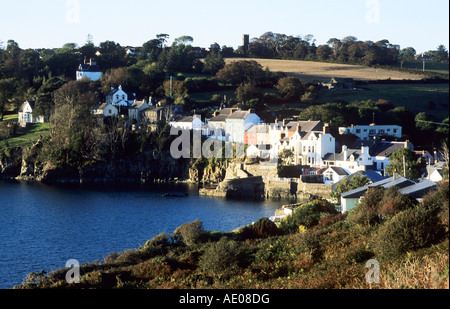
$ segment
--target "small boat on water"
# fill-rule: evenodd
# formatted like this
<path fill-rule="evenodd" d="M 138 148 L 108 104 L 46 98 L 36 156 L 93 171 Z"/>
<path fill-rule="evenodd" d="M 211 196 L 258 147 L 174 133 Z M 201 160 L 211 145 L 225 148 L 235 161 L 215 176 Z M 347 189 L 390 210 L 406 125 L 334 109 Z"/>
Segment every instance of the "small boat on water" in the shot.
<path fill-rule="evenodd" d="M 161 196 L 163 197 L 176 197 L 180 198 L 184 197 L 188 197 L 188 193 L 166 193 Z"/>

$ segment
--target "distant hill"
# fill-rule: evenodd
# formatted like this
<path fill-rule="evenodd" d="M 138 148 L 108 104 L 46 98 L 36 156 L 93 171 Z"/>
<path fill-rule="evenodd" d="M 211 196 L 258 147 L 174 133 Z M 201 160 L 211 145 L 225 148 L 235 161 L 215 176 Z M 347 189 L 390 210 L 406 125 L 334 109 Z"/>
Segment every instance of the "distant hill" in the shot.
<path fill-rule="evenodd" d="M 295 76 L 305 81 L 309 81 L 318 80 L 322 82 L 327 82 L 333 77 L 352 78 L 356 80 L 366 81 L 371 80 L 386 80 L 384 79 L 401 80 L 405 79 L 412 80 L 419 80 L 425 77 L 420 74 L 405 73 L 394 70 L 379 69 L 363 66 L 320 62 L 289 60 L 263 59 L 245 58 L 228 58 L 225 63 L 242 60 L 254 60 L 261 64 L 264 68 L 268 67 L 270 71 L 275 71 L 284 72 L 289 75 Z"/>

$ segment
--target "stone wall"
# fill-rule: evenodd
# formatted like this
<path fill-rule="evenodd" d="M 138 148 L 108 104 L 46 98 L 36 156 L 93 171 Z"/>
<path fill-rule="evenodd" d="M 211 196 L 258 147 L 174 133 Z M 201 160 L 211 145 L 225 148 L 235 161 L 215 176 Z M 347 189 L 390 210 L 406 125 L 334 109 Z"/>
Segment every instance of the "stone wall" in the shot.
<path fill-rule="evenodd" d="M 297 193 L 299 195 L 310 195 L 317 196 L 325 198 L 330 198 L 332 192 L 331 188 L 331 184 L 309 183 L 305 183 L 300 181 L 298 184 Z"/>

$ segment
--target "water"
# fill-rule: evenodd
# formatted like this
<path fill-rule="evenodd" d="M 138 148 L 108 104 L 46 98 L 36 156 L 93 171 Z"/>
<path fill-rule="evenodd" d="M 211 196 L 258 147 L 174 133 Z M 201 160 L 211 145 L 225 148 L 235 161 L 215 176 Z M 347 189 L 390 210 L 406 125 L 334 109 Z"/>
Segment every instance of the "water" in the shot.
<path fill-rule="evenodd" d="M 211 231 L 229 231 L 257 220 L 262 217 L 271 217 L 282 202 L 268 201 L 261 202 L 238 200 L 228 200 L 199 196 L 196 186 L 182 185 L 88 185 L 64 185 L 52 186 L 36 183 L 8 182 L 0 181 L 0 288 L 10 288 L 23 282 L 27 274 L 43 270 L 50 271 L 65 267 L 66 260 L 75 259 L 82 263 L 102 260 L 110 253 L 139 247 L 154 236 L 162 232 L 171 233 L 181 224 L 198 219 L 204 223 L 204 228 Z M 188 193 L 188 197 L 162 197 L 162 194 L 172 192 Z"/>

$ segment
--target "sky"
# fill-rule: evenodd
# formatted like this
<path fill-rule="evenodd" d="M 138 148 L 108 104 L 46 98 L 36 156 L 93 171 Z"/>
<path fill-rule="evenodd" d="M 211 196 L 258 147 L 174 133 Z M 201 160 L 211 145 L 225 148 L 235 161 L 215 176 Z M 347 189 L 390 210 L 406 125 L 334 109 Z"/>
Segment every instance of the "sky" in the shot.
<path fill-rule="evenodd" d="M 81 46 L 85 44 L 88 34 L 92 35 L 95 44 L 109 40 L 119 43 L 123 46 L 139 46 L 163 32 L 170 35 L 169 45 L 177 37 L 188 35 L 194 38 L 193 46 L 207 47 L 216 42 L 221 46 L 225 45 L 236 48 L 242 44 L 242 34 L 249 34 L 251 38 L 258 37 L 268 31 L 303 37 L 309 34 L 313 35 L 317 46 L 325 43 L 331 38 L 342 38 L 351 35 L 362 41 L 370 40 L 375 42 L 384 39 L 403 48 L 412 47 L 419 53 L 436 49 L 438 45 L 445 45 L 449 50 L 449 0 L 443 0 L 299 0 L 220 0 L 107 0 L 0 0 L 0 40 L 4 47 L 9 39 L 15 40 L 21 48 L 58 48 L 67 43 L 75 43 Z"/>

